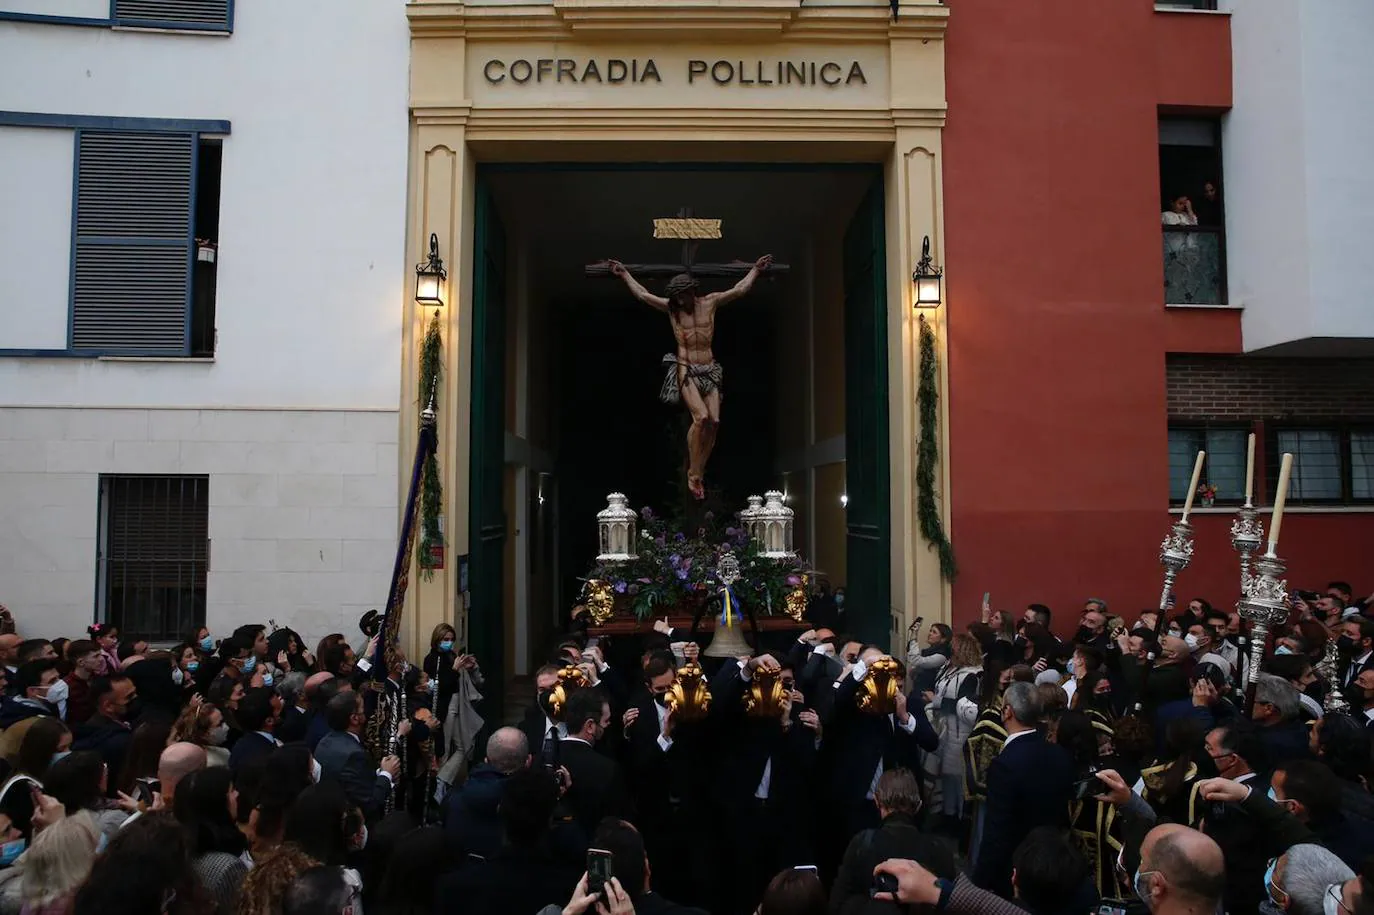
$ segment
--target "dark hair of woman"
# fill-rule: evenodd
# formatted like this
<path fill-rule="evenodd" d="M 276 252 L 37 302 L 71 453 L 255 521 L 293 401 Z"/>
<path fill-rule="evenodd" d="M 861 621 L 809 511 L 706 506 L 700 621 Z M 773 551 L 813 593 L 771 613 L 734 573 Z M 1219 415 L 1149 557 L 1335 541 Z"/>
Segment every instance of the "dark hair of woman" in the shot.
<path fill-rule="evenodd" d="M 59 637 L 51 642 L 54 651 L 57 657 L 57 668 L 59 672 L 59 676 L 64 678 L 72 672 L 73 668 L 73 664 L 66 659 L 66 648 L 71 640 L 64 637 Z"/>
<path fill-rule="evenodd" d="M 978 702 L 979 710 L 987 710 L 1000 700 L 1002 689 L 1000 681 L 1003 673 L 1007 668 L 1004 662 L 993 660 L 986 660 L 980 675 Z"/>
<path fill-rule="evenodd" d="M 322 638 L 318 644 L 315 656 L 315 668 L 316 672 L 321 672 L 325 670 L 324 663 L 325 656 L 333 646 L 340 644 L 346 644 L 346 637 L 338 633 L 333 633 Z"/>
<path fill-rule="evenodd" d="M 212 683 L 205 696 L 206 702 L 219 708 L 226 724 L 228 725 L 231 731 L 240 732 L 234 711 L 229 707 L 230 698 L 239 682 L 226 677 L 219 677 Z"/>
<path fill-rule="evenodd" d="M 99 753 L 92 751 L 78 751 L 50 765 L 44 785 L 44 793 L 58 800 L 69 814 L 82 810 L 102 810 L 104 800 L 101 783 L 105 775 L 105 764 Z"/>
<path fill-rule="evenodd" d="M 244 849 L 246 842 L 230 813 L 228 799 L 233 778 L 227 767 L 211 767 L 191 773 L 178 784 L 174 800 L 174 816 L 185 830 L 192 857 L 214 852 L 222 852 L 238 856 Z"/>
<path fill-rule="evenodd" d="M 1071 757 L 1077 770 L 1081 773 L 1100 763 L 1098 736 L 1090 717 L 1082 711 L 1066 711 L 1060 717 L 1056 734 L 1056 741 Z"/>
<path fill-rule="evenodd" d="M 1111 711 L 1108 693 L 1099 694 L 1097 690 L 1099 684 L 1110 680 L 1104 670 L 1094 670 L 1085 674 L 1078 682 L 1071 704 L 1072 708 L 1082 712 L 1095 711 L 1106 717 L 1111 718 Z"/>
<path fill-rule="evenodd" d="M 1177 798 L 1184 789 L 1188 772 L 1193 763 L 1193 759 L 1205 736 L 1201 726 L 1196 719 L 1184 718 L 1171 721 L 1165 732 L 1165 758 L 1172 760 L 1166 770 L 1159 795 L 1161 803 L 1166 803 Z"/>
<path fill-rule="evenodd" d="M 789 868 L 780 872 L 772 879 L 764 893 L 758 908 L 759 915 L 826 915 L 828 908 L 827 896 L 817 875 L 813 871 Z"/>
<path fill-rule="evenodd" d="M 96 858 L 89 876 L 76 893 L 71 910 L 72 915 L 193 915 L 213 909 L 214 902 L 207 898 L 193 869 L 189 845 L 182 829 L 173 817 L 165 813 L 149 813 L 134 820 L 115 834 L 105 852 Z"/>
<path fill-rule="evenodd" d="M 259 807 L 261 793 L 265 786 L 267 758 L 260 756 L 243 763 L 233 774 L 233 783 L 238 796 L 236 821 L 243 826 L 249 823 L 252 812 Z M 259 833 L 274 835 L 275 833 L 263 829 L 260 822 Z"/>
<path fill-rule="evenodd" d="M 440 875 L 449 870 L 451 857 L 446 845 L 442 827 L 430 826 L 411 830 L 395 842 L 377 897 L 379 901 L 377 910 L 384 915 L 430 915 L 435 905 L 434 892 Z"/>
<path fill-rule="evenodd" d="M 1152 755 L 1155 740 L 1153 727 L 1147 718 L 1135 715 L 1128 715 L 1115 722 L 1113 744 L 1118 755 L 1136 765 L 1144 763 Z"/>
<path fill-rule="evenodd" d="M 323 864 L 334 866 L 344 866 L 351 832 L 346 832 L 346 820 L 351 820 L 352 807 L 338 782 L 329 781 L 309 787 L 299 795 L 287 814 L 283 841 L 294 845 L 306 854 Z"/>
<path fill-rule="evenodd" d="M 161 754 L 167 745 L 173 722 L 164 720 L 159 717 L 139 724 L 132 732 L 124 760 L 120 769 L 117 790 L 132 796 L 137 778 L 156 778 Z"/>
<path fill-rule="evenodd" d="M 38 718 L 29 728 L 22 741 L 17 756 L 17 771 L 43 782 L 52 763 L 52 758 L 64 735 L 68 734 L 68 728 L 57 718 L 46 716 Z"/>
<path fill-rule="evenodd" d="M 253 798 L 259 817 L 256 829 L 260 835 L 273 836 L 280 834 L 284 826 L 287 813 L 302 792 L 314 784 L 309 748 L 300 744 L 293 744 L 275 750 L 267 758 Z M 247 822 L 247 816 L 241 813 L 240 822 Z"/>

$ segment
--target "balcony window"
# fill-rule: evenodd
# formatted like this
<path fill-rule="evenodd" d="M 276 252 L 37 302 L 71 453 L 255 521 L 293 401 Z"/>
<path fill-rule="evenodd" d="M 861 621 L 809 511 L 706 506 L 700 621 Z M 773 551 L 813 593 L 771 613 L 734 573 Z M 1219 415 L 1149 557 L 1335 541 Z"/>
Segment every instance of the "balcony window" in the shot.
<path fill-rule="evenodd" d="M 1155 9 L 1172 10 L 1202 10 L 1213 11 L 1217 9 L 1217 0 L 1155 0 Z"/>
<path fill-rule="evenodd" d="M 1161 202 L 1162 246 L 1165 305 L 1220 305 L 1226 302 L 1225 271 L 1225 224 L 1221 174 L 1221 153 L 1219 121 L 1162 117 L 1159 121 L 1159 147 L 1160 181 L 1164 197 Z"/>

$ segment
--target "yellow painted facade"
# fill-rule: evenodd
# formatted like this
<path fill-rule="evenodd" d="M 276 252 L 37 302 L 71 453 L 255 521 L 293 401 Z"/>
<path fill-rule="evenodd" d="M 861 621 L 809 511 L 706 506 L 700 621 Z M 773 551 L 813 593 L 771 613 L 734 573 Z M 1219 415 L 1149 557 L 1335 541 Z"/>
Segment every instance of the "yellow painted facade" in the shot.
<path fill-rule="evenodd" d="M 411 33 L 408 253 L 418 263 L 433 232 L 450 271 L 444 313 L 445 366 L 439 424 L 449 562 L 427 582 L 413 574 L 402 642 L 422 654 L 435 623 L 454 619 L 463 633 L 455 557 L 468 552 L 468 425 L 476 164 L 480 162 L 865 162 L 882 164 L 886 189 L 890 455 L 892 512 L 890 565 L 894 646 L 917 611 L 929 621 L 949 619 L 949 590 L 940 576 L 936 557 L 919 538 L 915 511 L 917 326 L 910 273 L 929 234 L 937 264 L 942 251 L 941 136 L 945 113 L 943 34 L 948 10 L 939 4 L 904 4 L 895 21 L 886 3 L 801 3 L 797 0 L 556 0 L 543 4 L 420 2 L 407 4 Z M 427 318 L 407 296 L 402 391 L 414 392 L 418 346 Z M 399 464 L 408 469 L 415 443 L 417 404 L 406 396 Z M 939 500 L 948 526 L 948 469 L 942 468 Z M 944 388 L 944 339 L 941 312 L 927 312 L 937 327 Z"/>

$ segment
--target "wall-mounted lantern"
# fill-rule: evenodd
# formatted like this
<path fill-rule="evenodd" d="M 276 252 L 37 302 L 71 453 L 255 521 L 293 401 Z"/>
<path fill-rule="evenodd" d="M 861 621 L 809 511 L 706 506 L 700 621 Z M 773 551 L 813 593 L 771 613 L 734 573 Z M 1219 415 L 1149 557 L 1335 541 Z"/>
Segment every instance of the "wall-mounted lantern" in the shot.
<path fill-rule="evenodd" d="M 430 235 L 428 260 L 416 266 L 416 278 L 415 299 L 418 305 L 442 307 L 444 303 L 442 296 L 444 279 L 448 276 L 439 252 L 437 234 Z"/>
<path fill-rule="evenodd" d="M 939 266 L 933 265 L 930 250 L 931 246 L 929 236 L 924 236 L 922 246 L 922 255 L 913 273 L 912 277 L 915 288 L 915 306 L 919 308 L 933 308 L 941 305 L 942 293 L 942 271 Z"/>

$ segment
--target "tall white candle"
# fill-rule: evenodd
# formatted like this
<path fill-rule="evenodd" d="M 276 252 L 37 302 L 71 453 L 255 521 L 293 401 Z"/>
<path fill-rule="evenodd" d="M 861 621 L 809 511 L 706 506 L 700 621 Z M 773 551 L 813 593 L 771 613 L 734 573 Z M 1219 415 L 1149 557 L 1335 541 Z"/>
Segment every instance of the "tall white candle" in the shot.
<path fill-rule="evenodd" d="M 1198 451 L 1194 468 L 1188 490 L 1182 516 L 1182 521 L 1187 521 L 1197 491 L 1206 453 L 1205 451 Z"/>
<path fill-rule="evenodd" d="M 1255 445 L 1256 438 L 1254 433 L 1250 433 L 1248 437 L 1247 452 L 1247 462 L 1245 492 L 1245 507 L 1249 508 L 1252 507 Z"/>
<path fill-rule="evenodd" d="M 1268 543 L 1268 554 L 1274 555 L 1279 537 L 1284 509 L 1288 490 L 1293 456 L 1290 452 L 1282 455 L 1281 469 L 1274 504 Z"/>

